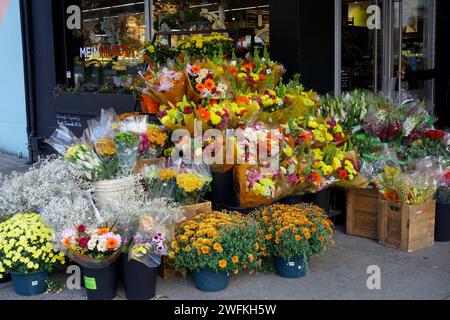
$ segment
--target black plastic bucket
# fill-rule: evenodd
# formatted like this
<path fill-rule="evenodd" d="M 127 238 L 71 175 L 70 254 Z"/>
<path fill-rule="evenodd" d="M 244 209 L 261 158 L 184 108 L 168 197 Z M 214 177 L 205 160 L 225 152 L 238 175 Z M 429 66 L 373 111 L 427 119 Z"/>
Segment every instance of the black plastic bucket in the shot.
<path fill-rule="evenodd" d="M 315 194 L 314 201 L 313 203 L 317 206 L 324 210 L 327 214 L 330 212 L 331 192 L 331 190 L 329 189 L 325 189 Z"/>
<path fill-rule="evenodd" d="M 123 280 L 125 292 L 126 296 L 128 300 L 149 300 L 155 297 L 156 293 L 156 288 L 158 269 L 156 268 L 151 268 L 137 261 L 133 260 L 128 260 L 125 255 L 122 259 Z"/>
<path fill-rule="evenodd" d="M 295 205 L 299 204 L 303 202 L 303 196 L 301 195 L 295 195 L 293 196 L 289 196 L 284 198 L 279 201 L 280 204 L 289 205 Z"/>
<path fill-rule="evenodd" d="M 83 267 L 82 266 L 83 282 L 86 289 L 88 300 L 110 300 L 114 299 L 117 295 L 117 268 L 115 262 L 108 267 L 100 269 L 94 269 Z"/>
<path fill-rule="evenodd" d="M 236 206 L 235 195 L 234 179 L 234 175 L 233 171 L 228 172 L 224 173 L 213 172 L 213 179 L 211 187 L 211 192 L 210 199 L 213 205 L 213 208 L 216 210 L 224 209 L 224 205 L 226 204 L 230 206 Z"/>
<path fill-rule="evenodd" d="M 446 242 L 450 241 L 450 204 L 442 204 L 436 203 L 436 210 L 435 233 L 435 241 L 440 242 Z"/>

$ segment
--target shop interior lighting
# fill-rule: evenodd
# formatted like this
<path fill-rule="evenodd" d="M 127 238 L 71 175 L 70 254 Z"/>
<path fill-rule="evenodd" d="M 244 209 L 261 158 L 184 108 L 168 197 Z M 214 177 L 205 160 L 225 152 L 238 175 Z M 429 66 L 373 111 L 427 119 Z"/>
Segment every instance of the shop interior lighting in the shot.
<path fill-rule="evenodd" d="M 133 2 L 135 3 L 131 3 L 125 4 L 112 6 L 106 7 L 97 8 L 91 9 L 87 9 L 82 11 L 83 13 L 90 12 L 94 12 L 98 11 L 109 10 L 118 8 L 134 6 L 138 5 L 142 5 L 146 3 L 144 2 Z"/>

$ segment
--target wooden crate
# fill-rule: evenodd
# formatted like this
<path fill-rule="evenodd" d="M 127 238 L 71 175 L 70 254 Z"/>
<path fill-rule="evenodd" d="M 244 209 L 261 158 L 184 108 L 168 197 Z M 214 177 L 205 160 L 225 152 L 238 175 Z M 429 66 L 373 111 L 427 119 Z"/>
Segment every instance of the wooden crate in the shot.
<path fill-rule="evenodd" d="M 397 204 L 391 201 L 384 200 L 380 198 L 379 211 L 379 243 L 386 246 L 399 249 L 403 251 L 411 252 L 432 246 L 434 245 L 435 217 L 436 203 L 434 200 L 418 205 L 409 206 Z"/>
<path fill-rule="evenodd" d="M 207 201 L 202 203 L 184 206 L 182 208 L 184 215 L 187 219 L 191 219 L 197 215 L 197 214 L 206 213 L 211 213 L 212 211 L 212 202 Z"/>
<path fill-rule="evenodd" d="M 367 189 L 350 189 L 347 194 L 347 206 L 346 229 L 346 233 L 349 235 L 378 240 L 378 207 L 379 203 L 378 198 L 378 191 L 374 188 L 369 188 Z"/>
<path fill-rule="evenodd" d="M 170 262 L 168 258 L 169 257 L 163 257 L 161 265 L 159 268 L 159 276 L 165 280 L 177 278 L 181 277 L 184 275 L 182 273 L 175 270 L 175 269 Z"/>

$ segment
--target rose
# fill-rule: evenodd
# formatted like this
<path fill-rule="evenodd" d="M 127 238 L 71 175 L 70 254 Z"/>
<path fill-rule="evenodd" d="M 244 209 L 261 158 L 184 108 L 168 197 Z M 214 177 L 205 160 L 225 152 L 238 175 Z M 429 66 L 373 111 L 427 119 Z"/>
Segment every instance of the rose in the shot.
<path fill-rule="evenodd" d="M 443 131 L 437 130 L 430 130 L 425 133 L 425 137 L 432 139 L 438 140 L 442 140 L 445 136 L 445 133 Z"/>
<path fill-rule="evenodd" d="M 88 244 L 90 240 L 89 237 L 85 237 L 78 239 L 78 243 L 79 247 L 84 249 L 87 248 L 88 248 Z"/>
<path fill-rule="evenodd" d="M 78 226 L 77 231 L 80 233 L 85 233 L 87 228 L 83 225 L 79 225 L 81 226 Z"/>

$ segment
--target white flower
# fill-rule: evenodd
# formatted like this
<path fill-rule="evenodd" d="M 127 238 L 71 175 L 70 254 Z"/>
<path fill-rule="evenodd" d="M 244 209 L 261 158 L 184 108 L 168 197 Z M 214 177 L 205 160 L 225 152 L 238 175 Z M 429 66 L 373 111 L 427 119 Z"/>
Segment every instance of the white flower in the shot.
<path fill-rule="evenodd" d="M 234 66 L 238 65 L 237 64 L 237 61 L 231 61 L 231 65 Z"/>
<path fill-rule="evenodd" d="M 88 243 L 88 249 L 92 251 L 96 248 L 97 243 L 98 242 L 91 239 Z"/>
<path fill-rule="evenodd" d="M 170 44 L 169 43 L 167 39 L 163 39 L 160 41 L 161 45 L 162 45 L 166 46 Z"/>

